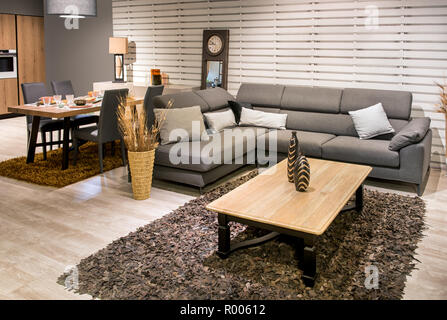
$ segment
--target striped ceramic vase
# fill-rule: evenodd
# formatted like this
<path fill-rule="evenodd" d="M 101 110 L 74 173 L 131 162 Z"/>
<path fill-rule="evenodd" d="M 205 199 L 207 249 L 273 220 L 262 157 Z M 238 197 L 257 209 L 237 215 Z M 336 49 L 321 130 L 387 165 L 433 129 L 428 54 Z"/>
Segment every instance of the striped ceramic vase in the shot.
<path fill-rule="evenodd" d="M 288 180 L 290 183 L 294 183 L 294 169 L 296 161 L 298 157 L 298 147 L 299 149 L 298 142 L 299 144 L 298 139 L 296 133 L 296 131 L 292 131 L 292 136 L 289 141 L 288 151 L 287 170 L 287 174 Z"/>
<path fill-rule="evenodd" d="M 294 172 L 293 177 L 294 175 L 294 182 L 296 190 L 297 191 L 302 192 L 306 191 L 310 183 L 310 165 L 307 158 L 303 155 L 300 152 L 295 163 Z"/>

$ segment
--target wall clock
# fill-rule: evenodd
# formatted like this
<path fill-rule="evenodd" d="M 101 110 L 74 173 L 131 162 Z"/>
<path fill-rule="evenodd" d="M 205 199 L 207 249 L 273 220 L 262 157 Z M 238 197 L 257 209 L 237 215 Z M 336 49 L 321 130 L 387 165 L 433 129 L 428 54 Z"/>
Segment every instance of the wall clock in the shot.
<path fill-rule="evenodd" d="M 207 42 L 207 49 L 209 54 L 214 55 L 218 55 L 223 50 L 224 46 L 223 40 L 220 35 L 216 34 L 210 36 Z"/>
<path fill-rule="evenodd" d="M 228 75 L 229 40 L 229 30 L 204 30 L 203 35 L 202 66 L 201 89 L 220 87 L 227 89 Z"/>

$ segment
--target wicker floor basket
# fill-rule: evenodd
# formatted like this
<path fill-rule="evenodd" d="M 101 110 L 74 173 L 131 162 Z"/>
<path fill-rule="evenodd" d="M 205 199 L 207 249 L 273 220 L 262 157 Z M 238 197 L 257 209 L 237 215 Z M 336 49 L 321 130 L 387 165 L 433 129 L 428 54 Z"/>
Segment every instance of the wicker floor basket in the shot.
<path fill-rule="evenodd" d="M 132 186 L 134 198 L 136 200 L 144 200 L 150 197 L 154 164 L 155 150 L 144 152 L 128 152 L 129 163 L 132 179 Z"/>

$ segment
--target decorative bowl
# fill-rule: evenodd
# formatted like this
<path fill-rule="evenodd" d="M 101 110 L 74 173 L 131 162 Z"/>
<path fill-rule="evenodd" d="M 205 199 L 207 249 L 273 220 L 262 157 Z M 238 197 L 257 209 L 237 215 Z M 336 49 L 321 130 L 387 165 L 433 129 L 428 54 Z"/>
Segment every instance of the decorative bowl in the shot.
<path fill-rule="evenodd" d="M 74 102 L 77 106 L 81 106 L 86 105 L 86 100 L 84 99 L 75 99 Z"/>

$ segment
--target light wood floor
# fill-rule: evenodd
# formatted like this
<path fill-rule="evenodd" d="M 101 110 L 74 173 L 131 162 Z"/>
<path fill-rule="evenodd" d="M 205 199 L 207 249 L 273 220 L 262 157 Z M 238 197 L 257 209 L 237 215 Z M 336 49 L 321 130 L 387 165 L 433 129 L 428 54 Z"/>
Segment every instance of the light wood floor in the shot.
<path fill-rule="evenodd" d="M 0 299 L 91 299 L 86 295 L 82 296 L 71 293 L 56 283 L 57 278 L 63 273 L 66 266 L 76 264 L 83 258 L 106 246 L 110 242 L 160 217 L 197 196 L 195 189 L 164 182 L 155 181 L 150 200 L 138 202 L 131 199 L 131 187 L 127 182 L 126 170 L 122 167 L 87 180 L 59 189 L 38 186 L 0 177 Z M 427 228 L 424 239 L 420 243 L 416 257 L 420 262 L 407 281 L 405 292 L 405 299 L 447 299 L 447 178 L 444 171 L 433 169 L 423 198 L 427 205 Z M 0 120 L 0 161 L 26 154 L 26 131 L 24 118 Z M 413 195 L 411 185 L 389 183 L 377 180 L 368 180 L 368 188 Z"/>

